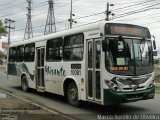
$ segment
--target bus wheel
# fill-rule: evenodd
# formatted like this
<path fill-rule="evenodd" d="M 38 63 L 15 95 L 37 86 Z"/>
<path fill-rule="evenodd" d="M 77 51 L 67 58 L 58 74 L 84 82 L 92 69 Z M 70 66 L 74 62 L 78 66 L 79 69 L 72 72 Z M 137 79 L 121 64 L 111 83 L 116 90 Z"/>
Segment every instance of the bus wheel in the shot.
<path fill-rule="evenodd" d="M 24 75 L 23 74 L 21 81 L 21 87 L 23 91 L 28 92 L 29 90 L 27 79 L 28 78 Z"/>
<path fill-rule="evenodd" d="M 67 90 L 67 99 L 70 104 L 77 107 L 79 106 L 80 102 L 78 98 L 78 90 L 76 84 L 72 82 L 72 83 L 69 84 Z"/>

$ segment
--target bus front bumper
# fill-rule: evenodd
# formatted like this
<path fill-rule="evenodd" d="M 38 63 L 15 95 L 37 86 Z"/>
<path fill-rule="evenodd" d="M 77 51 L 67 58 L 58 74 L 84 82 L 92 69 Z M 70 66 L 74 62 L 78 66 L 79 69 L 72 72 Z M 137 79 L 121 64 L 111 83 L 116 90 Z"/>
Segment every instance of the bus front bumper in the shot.
<path fill-rule="evenodd" d="M 134 102 L 139 100 L 143 100 L 152 99 L 154 98 L 155 90 L 155 86 L 152 87 L 145 90 L 140 91 L 124 92 L 112 92 L 112 91 L 108 89 L 104 89 L 104 105 L 117 104 L 130 102 Z"/>

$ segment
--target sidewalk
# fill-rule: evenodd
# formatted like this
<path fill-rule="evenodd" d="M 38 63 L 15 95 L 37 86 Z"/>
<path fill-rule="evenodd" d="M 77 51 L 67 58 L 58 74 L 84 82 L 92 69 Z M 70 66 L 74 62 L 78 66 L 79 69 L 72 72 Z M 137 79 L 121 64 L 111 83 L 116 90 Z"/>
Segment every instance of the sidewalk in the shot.
<path fill-rule="evenodd" d="M 69 119 L 60 114 L 56 112 L 54 113 L 56 114 L 46 111 L 48 110 L 45 110 L 41 107 L 28 102 L 24 101 L 21 99 L 17 98 L 14 96 L 7 94 L 4 92 L 0 90 L 0 120 L 69 120 Z"/>

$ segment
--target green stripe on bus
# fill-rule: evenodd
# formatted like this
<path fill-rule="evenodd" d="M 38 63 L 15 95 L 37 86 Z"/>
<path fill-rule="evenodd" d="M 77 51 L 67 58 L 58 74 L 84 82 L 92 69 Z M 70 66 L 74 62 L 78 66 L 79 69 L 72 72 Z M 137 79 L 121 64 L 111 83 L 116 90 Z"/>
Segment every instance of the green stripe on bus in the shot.
<path fill-rule="evenodd" d="M 23 71 L 27 72 L 29 75 L 32 81 L 34 80 L 34 75 L 32 75 L 29 71 L 27 66 L 25 66 L 27 65 L 23 63 L 24 64 L 21 64 L 22 69 L 23 67 Z"/>
<path fill-rule="evenodd" d="M 8 75 L 12 75 L 17 76 L 17 72 L 16 67 L 14 63 L 9 63 L 8 66 Z"/>

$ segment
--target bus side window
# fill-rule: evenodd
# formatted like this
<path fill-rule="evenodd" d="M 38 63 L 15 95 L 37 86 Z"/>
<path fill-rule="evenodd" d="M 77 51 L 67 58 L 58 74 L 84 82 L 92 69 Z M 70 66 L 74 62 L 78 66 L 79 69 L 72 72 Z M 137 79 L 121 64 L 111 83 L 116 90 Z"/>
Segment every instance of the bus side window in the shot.
<path fill-rule="evenodd" d="M 23 62 L 24 56 L 24 46 L 18 46 L 17 49 L 17 61 L 19 62 Z"/>
<path fill-rule="evenodd" d="M 16 60 L 16 47 L 13 47 L 9 49 L 9 62 L 15 62 Z"/>
<path fill-rule="evenodd" d="M 25 48 L 24 52 L 25 50 L 24 55 L 24 60 L 27 62 L 33 62 L 34 61 L 35 51 L 35 44 L 33 43 L 29 44 L 28 43 L 25 47 Z"/>
<path fill-rule="evenodd" d="M 35 48 L 34 44 L 31 45 L 30 54 L 30 61 L 34 61 L 35 49 Z"/>
<path fill-rule="evenodd" d="M 12 59 L 12 48 L 9 48 L 9 62 L 10 62 L 14 61 Z"/>
<path fill-rule="evenodd" d="M 64 39 L 64 48 L 63 52 L 64 52 L 63 56 L 64 60 L 70 60 L 68 61 L 72 60 L 79 61 L 83 59 L 83 51 L 84 47 L 83 49 L 84 43 L 84 38 L 83 34 L 78 34 L 76 35 L 66 36 Z"/>
<path fill-rule="evenodd" d="M 48 40 L 47 43 L 46 56 L 46 60 L 49 61 L 60 61 L 62 58 L 62 45 L 63 39 L 61 38 L 56 38 L 58 39 Z"/>

